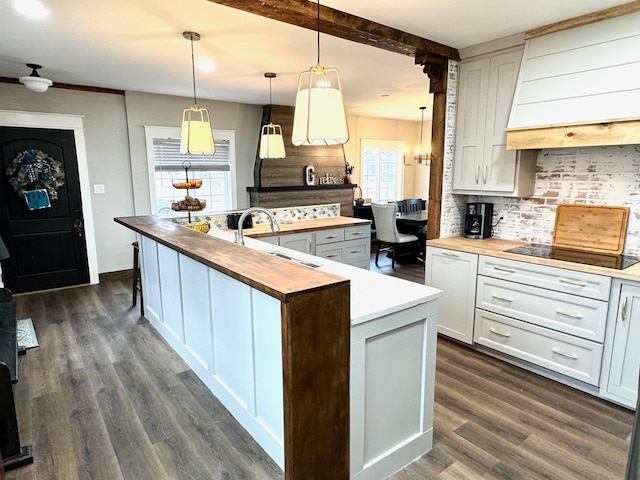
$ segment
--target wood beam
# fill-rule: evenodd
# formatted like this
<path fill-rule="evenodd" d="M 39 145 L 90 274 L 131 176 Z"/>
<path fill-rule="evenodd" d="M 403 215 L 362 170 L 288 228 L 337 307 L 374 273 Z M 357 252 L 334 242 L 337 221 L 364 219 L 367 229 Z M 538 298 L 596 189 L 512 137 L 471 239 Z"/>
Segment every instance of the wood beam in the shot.
<path fill-rule="evenodd" d="M 415 57 L 428 54 L 455 60 L 461 59 L 457 49 L 435 42 L 353 15 L 324 6 L 320 5 L 320 31 L 326 34 L 393 52 Z M 316 3 L 308 0 L 207 0 L 213 3 L 223 5 L 267 18 L 317 31 L 318 26 L 317 19 L 318 15 Z"/>
<path fill-rule="evenodd" d="M 633 13 L 640 11 L 640 0 L 637 0 L 632 2 L 616 6 L 570 19 L 540 27 L 525 32 L 525 39 L 528 39 L 557 32 L 597 22 L 608 19 Z"/>

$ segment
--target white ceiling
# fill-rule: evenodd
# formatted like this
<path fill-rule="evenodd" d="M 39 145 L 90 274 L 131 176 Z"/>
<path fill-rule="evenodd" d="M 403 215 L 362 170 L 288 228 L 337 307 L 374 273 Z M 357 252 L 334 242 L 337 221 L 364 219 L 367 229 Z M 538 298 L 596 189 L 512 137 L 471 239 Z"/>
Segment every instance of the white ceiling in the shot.
<path fill-rule="evenodd" d="M 202 0 L 40 0 L 50 12 L 43 20 L 32 20 L 20 15 L 13 7 L 14 0 L 0 0 L 0 76 L 16 78 L 31 72 L 24 64 L 34 62 L 42 65 L 41 75 L 56 82 L 184 96 L 192 96 L 190 44 L 182 36 L 183 30 L 193 30 L 202 34 L 202 40 L 194 44 L 196 61 L 211 60 L 217 65 L 212 72 L 196 71 L 197 97 L 262 105 L 268 103 L 269 84 L 263 73 L 273 71 L 279 76 L 273 80 L 273 104 L 294 105 L 298 74 L 316 63 L 316 32 L 267 19 Z M 340 10 L 459 49 L 628 2 L 618 0 L 322 0 L 320 4 Z M 412 58 L 321 34 L 321 65 L 339 68 L 348 114 L 415 120 L 420 120 L 419 106 L 431 104 L 428 78 Z"/>

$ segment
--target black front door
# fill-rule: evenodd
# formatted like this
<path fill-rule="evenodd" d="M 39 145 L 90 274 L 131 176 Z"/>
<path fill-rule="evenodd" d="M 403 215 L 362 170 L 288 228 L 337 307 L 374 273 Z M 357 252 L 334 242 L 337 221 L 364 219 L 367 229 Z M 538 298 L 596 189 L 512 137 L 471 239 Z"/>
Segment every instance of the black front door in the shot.
<path fill-rule="evenodd" d="M 67 130 L 9 127 L 0 127 L 0 223 L 0 235 L 7 246 L 10 257 L 2 261 L 2 275 L 5 286 L 15 293 L 26 292 L 89 283 L 89 273 L 83 223 L 83 218 L 74 131 Z M 26 200 L 15 191 L 15 177 L 12 185 L 9 181 L 8 167 L 13 168 L 15 157 L 33 150 L 40 151 L 52 159 L 61 162 L 61 169 L 64 174 L 64 184 L 56 188 L 57 199 L 50 198 L 50 207 L 30 209 Z M 27 189 L 34 188 L 31 184 Z"/>

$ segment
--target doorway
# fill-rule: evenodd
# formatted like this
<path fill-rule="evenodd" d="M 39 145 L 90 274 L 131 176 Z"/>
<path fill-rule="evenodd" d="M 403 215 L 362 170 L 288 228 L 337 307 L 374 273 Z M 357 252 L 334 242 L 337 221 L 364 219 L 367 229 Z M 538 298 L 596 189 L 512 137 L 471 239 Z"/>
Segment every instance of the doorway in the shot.
<path fill-rule="evenodd" d="M 81 116 L 22 112 L 0 111 L 0 226 L 0 232 L 12 256 L 2 262 L 2 276 L 6 287 L 17 293 L 89 283 L 98 283 L 97 260 L 93 222 L 90 198 L 88 194 L 89 186 L 82 120 Z M 65 173 L 64 182 L 50 200 L 50 207 L 30 210 L 25 200 L 7 180 L 7 168 L 19 154 L 32 150 L 43 152 L 60 163 L 61 170 Z"/>

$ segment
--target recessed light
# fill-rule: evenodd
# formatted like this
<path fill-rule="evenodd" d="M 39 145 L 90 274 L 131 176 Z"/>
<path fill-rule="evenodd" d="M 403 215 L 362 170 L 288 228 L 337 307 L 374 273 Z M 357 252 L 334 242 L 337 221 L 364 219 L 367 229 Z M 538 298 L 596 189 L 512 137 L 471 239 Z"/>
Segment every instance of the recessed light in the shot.
<path fill-rule="evenodd" d="M 14 7 L 18 12 L 24 16 L 32 19 L 39 20 L 44 18 L 48 15 L 49 11 L 41 1 L 37 0 L 13 0 Z"/>

